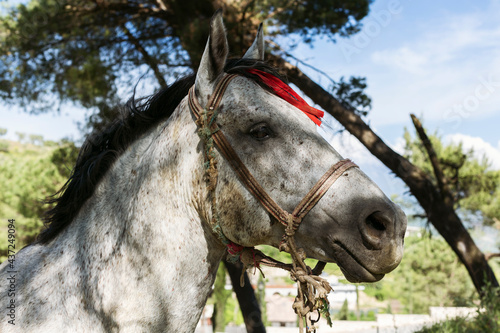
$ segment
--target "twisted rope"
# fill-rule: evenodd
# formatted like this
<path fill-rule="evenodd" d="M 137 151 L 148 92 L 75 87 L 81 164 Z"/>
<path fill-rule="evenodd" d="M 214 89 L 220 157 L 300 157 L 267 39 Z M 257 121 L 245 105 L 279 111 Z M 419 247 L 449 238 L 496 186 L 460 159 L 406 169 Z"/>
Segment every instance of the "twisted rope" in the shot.
<path fill-rule="evenodd" d="M 231 243 L 223 233 L 220 224 L 219 215 L 217 209 L 217 200 L 215 192 L 218 179 L 217 162 L 213 134 L 217 132 L 220 128 L 214 126 L 217 115 L 217 110 L 212 108 L 208 109 L 204 108 L 196 122 L 198 129 L 197 133 L 203 143 L 204 167 L 205 170 L 204 179 L 207 185 L 208 197 L 211 202 L 211 216 L 210 225 L 212 230 L 223 244 L 227 246 Z"/>
<path fill-rule="evenodd" d="M 295 312 L 299 317 L 299 333 L 304 332 L 304 322 L 307 333 L 316 332 L 317 327 L 315 325 L 319 320 L 322 313 L 331 327 L 332 325 L 329 312 L 329 303 L 327 296 L 332 289 L 328 282 L 319 275 L 324 265 L 320 264 L 313 270 L 305 264 L 306 255 L 302 248 L 297 248 L 295 243 L 294 236 L 296 228 L 295 222 L 293 218 L 289 217 L 287 227 L 280 246 L 280 250 L 287 252 L 292 256 L 292 268 L 290 271 L 290 276 L 293 281 L 297 282 L 297 295 L 292 306 Z M 318 312 L 318 319 L 312 320 L 312 312 Z M 315 271 L 318 275 L 312 273 Z"/>

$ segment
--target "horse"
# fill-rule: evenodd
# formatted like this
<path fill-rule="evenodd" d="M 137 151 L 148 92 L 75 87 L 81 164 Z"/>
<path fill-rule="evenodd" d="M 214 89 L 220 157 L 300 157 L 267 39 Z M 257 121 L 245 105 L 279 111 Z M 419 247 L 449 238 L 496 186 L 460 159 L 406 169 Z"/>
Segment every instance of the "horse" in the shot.
<path fill-rule="evenodd" d="M 228 60 L 228 44 L 222 17 L 219 11 L 210 21 L 210 33 L 198 70 L 145 100 L 132 101 L 124 106 L 124 114 L 104 130 L 88 137 L 82 147 L 71 177 L 55 199 L 53 208 L 48 212 L 47 227 L 35 242 L 21 249 L 10 263 L 6 261 L 0 267 L 2 285 L 1 304 L 10 307 L 0 325 L 1 332 L 194 332 L 212 286 L 221 258 L 236 245 L 247 248 L 262 244 L 280 247 L 288 236 L 306 257 L 337 263 L 348 280 L 354 282 L 375 282 L 398 266 L 402 258 L 406 218 L 402 210 L 395 204 L 353 163 L 344 159 L 318 132 L 318 119 L 297 106 L 296 100 L 275 69 L 264 63 L 264 39 L 260 28 L 253 44 L 241 59 Z M 275 80 L 289 98 L 284 97 L 262 79 Z M 208 111 L 212 112 L 211 119 L 200 121 Z M 214 132 L 222 136 L 227 145 L 222 144 Z M 299 206 L 301 214 L 290 213 Z M 246 175 L 254 180 L 249 183 L 243 179 Z M 202 131 L 210 131 L 204 140 Z M 4 288 L 10 280 L 9 292 Z"/>

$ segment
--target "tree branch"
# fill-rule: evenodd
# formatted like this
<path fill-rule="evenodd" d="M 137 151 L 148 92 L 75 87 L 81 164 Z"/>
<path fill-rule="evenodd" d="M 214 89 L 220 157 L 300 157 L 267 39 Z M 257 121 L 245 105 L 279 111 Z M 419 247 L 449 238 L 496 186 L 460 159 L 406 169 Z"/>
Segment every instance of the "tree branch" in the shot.
<path fill-rule="evenodd" d="M 417 132 L 426 150 L 433 168 L 434 172 L 438 185 L 440 191 L 445 204 L 453 206 L 453 196 L 452 196 L 448 186 L 446 177 L 445 177 L 440 165 L 435 151 L 430 140 L 427 135 L 420 121 L 414 114 L 410 114 L 412 121 Z"/>
<path fill-rule="evenodd" d="M 485 256 L 486 260 L 488 261 L 493 258 L 498 257 L 500 257 L 500 253 L 486 253 Z"/>
<path fill-rule="evenodd" d="M 310 68 L 325 77 L 330 81 L 332 85 L 336 86 L 337 84 L 327 73 L 314 66 L 311 65 L 287 52 L 279 45 L 275 42 L 271 40 L 266 41 L 273 46 L 288 58 L 292 58 L 293 59 L 304 66 Z"/>
<path fill-rule="evenodd" d="M 130 41 L 141 54 L 144 60 L 153 71 L 156 78 L 161 87 L 166 88 L 167 84 L 164 78 L 159 69 L 157 60 L 150 56 L 149 54 L 135 37 L 126 26 L 122 26 L 122 29 Z"/>

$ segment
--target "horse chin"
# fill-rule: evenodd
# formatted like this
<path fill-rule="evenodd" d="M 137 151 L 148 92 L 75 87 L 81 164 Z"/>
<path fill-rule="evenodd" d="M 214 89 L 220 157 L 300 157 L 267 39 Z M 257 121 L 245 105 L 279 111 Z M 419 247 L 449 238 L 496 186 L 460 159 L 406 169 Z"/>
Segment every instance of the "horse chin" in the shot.
<path fill-rule="evenodd" d="M 371 273 L 363 267 L 361 266 L 353 270 L 351 267 L 349 270 L 344 269 L 339 263 L 339 266 L 343 274 L 348 281 L 352 283 L 372 282 L 376 282 L 381 280 L 385 275 L 383 274 L 375 274 Z"/>
<path fill-rule="evenodd" d="M 336 251 L 335 252 L 335 261 L 341 270 L 343 274 L 348 281 L 352 283 L 371 282 L 376 282 L 382 279 L 386 274 L 379 274 L 370 272 L 362 263 L 359 259 L 354 256 L 343 244 L 337 241 L 335 244 Z"/>

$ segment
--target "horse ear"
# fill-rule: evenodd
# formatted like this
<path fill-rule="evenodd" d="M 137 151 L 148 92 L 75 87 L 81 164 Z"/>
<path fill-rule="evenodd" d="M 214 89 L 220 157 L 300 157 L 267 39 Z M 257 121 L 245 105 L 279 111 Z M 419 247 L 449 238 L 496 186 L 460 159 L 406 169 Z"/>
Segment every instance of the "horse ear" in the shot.
<path fill-rule="evenodd" d="M 258 28 L 257 35 L 253 43 L 249 49 L 247 51 L 243 57 L 243 58 L 250 59 L 260 60 L 263 61 L 264 59 L 265 49 L 264 51 L 265 45 L 263 33 L 263 24 L 261 23 Z"/>
<path fill-rule="evenodd" d="M 220 8 L 214 15 L 211 20 L 209 37 L 197 72 L 195 85 L 198 92 L 199 92 L 198 97 L 203 99 L 212 92 L 212 87 L 217 80 L 223 73 L 224 68 L 228 54 L 228 45 L 225 27 L 224 26 L 222 16 L 222 11 Z"/>

